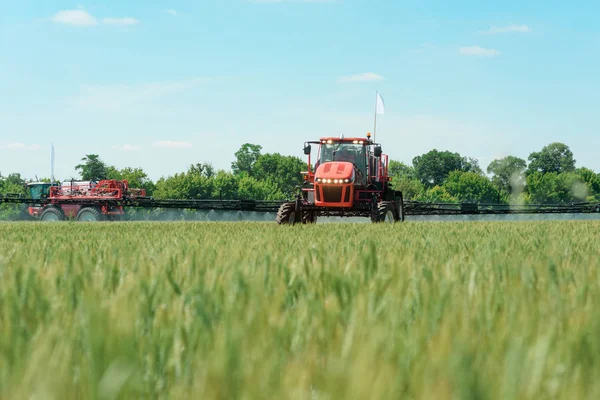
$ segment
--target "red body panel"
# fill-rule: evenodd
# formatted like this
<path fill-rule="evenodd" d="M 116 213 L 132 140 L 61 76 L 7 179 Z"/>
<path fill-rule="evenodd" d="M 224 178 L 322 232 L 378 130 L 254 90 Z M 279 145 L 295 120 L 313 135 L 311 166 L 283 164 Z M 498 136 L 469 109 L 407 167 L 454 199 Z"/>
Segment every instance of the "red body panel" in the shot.
<path fill-rule="evenodd" d="M 354 167 L 352 163 L 344 161 L 340 161 L 338 162 L 327 162 L 319 166 L 315 174 L 315 178 L 320 179 L 339 179 L 343 180 L 352 178 L 354 171 Z"/>
<path fill-rule="evenodd" d="M 62 204 L 60 205 L 64 213 L 67 218 L 74 218 L 76 217 L 78 212 L 81 207 L 81 205 L 73 204 Z"/>
<path fill-rule="evenodd" d="M 319 206 L 342 207 L 350 207 L 353 202 L 353 192 L 354 166 L 351 162 L 342 161 L 338 162 L 326 162 L 318 167 L 315 174 L 315 205 Z"/>

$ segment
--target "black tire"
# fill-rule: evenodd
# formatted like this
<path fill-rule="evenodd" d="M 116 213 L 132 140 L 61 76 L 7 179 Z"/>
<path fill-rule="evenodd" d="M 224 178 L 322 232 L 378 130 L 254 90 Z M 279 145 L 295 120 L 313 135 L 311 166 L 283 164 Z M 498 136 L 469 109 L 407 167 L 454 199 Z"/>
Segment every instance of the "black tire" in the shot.
<path fill-rule="evenodd" d="M 383 201 L 378 203 L 377 212 L 376 216 L 374 220 L 372 218 L 372 222 L 377 223 L 386 222 L 390 223 L 394 223 L 398 221 L 398 211 L 395 202 L 391 201 Z"/>
<path fill-rule="evenodd" d="M 302 223 L 305 224 L 313 224 L 317 222 L 317 217 L 316 213 L 312 212 L 304 211 L 302 217 Z"/>
<path fill-rule="evenodd" d="M 282 224 L 294 224 L 295 212 L 295 202 L 289 202 L 287 203 L 283 203 L 280 207 L 277 213 L 276 222 L 281 225 Z"/>
<path fill-rule="evenodd" d="M 82 207 L 77 214 L 76 221 L 95 222 L 104 220 L 104 216 L 97 207 Z"/>
<path fill-rule="evenodd" d="M 54 222 L 61 221 L 65 220 L 65 216 L 64 213 L 61 208 L 54 206 L 50 206 L 45 208 L 42 212 L 40 216 L 40 220 L 46 222 Z"/>
<path fill-rule="evenodd" d="M 396 221 L 399 222 L 404 222 L 405 220 L 404 207 L 403 201 L 403 197 L 401 193 L 399 197 L 400 198 L 396 201 L 397 211 L 397 217 Z"/>

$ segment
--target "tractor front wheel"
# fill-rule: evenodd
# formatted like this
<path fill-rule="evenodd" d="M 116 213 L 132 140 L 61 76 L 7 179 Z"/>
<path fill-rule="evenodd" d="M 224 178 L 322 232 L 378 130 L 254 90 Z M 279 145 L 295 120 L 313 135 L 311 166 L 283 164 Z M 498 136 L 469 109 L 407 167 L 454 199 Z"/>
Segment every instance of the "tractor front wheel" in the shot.
<path fill-rule="evenodd" d="M 294 224 L 295 220 L 295 202 L 288 202 L 282 204 L 277 212 L 276 221 L 279 224 Z"/>
<path fill-rule="evenodd" d="M 276 220 L 278 224 L 292 224 L 292 225 L 296 223 L 296 202 L 289 202 L 281 205 L 278 211 L 277 215 Z M 311 224 L 316 223 L 317 217 L 314 212 L 304 211 L 300 211 L 302 215 L 300 220 L 302 224 Z"/>
<path fill-rule="evenodd" d="M 89 222 L 93 222 L 102 221 L 104 217 L 98 208 L 94 207 L 83 207 L 78 212 L 76 217 L 78 221 Z"/>
<path fill-rule="evenodd" d="M 377 212 L 374 218 L 372 218 L 372 222 L 377 223 L 383 222 L 390 223 L 395 223 L 398 219 L 398 211 L 394 202 L 392 201 L 384 201 L 377 204 Z"/>
<path fill-rule="evenodd" d="M 58 207 L 54 206 L 50 206 L 50 207 L 45 208 L 42 212 L 40 216 L 40 220 L 46 222 L 55 222 L 64 220 L 65 218 L 64 212 Z"/>

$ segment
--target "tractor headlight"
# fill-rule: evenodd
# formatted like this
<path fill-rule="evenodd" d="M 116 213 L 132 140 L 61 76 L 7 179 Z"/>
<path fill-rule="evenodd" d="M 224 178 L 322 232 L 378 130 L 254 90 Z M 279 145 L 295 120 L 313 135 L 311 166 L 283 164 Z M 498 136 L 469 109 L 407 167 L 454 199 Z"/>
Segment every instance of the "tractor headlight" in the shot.
<path fill-rule="evenodd" d="M 331 179 L 319 178 L 315 178 L 315 182 L 317 183 L 326 184 L 340 184 L 349 183 L 353 182 L 353 178 L 339 179 Z"/>

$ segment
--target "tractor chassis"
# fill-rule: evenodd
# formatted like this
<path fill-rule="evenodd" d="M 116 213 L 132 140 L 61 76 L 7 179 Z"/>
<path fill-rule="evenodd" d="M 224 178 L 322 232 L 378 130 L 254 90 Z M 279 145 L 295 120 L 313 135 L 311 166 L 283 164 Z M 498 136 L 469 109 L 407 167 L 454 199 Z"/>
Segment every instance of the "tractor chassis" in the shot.
<path fill-rule="evenodd" d="M 318 216 L 327 217 L 331 216 L 340 217 L 371 217 L 373 211 L 370 203 L 361 204 L 357 204 L 353 207 L 348 208 L 330 207 L 316 206 L 313 204 L 306 203 L 301 206 L 301 210 L 304 212 L 309 212 L 314 213 Z"/>
<path fill-rule="evenodd" d="M 373 193 L 371 200 L 357 201 L 350 207 L 317 206 L 312 202 L 308 201 L 304 196 L 299 196 L 292 202 L 283 203 L 278 211 L 277 222 L 281 224 L 314 223 L 318 217 L 364 217 L 369 218 L 374 222 L 384 222 L 386 210 L 392 212 L 391 219 L 395 222 L 404 221 L 404 208 L 401 196 L 392 200 L 378 200 L 377 193 Z"/>

